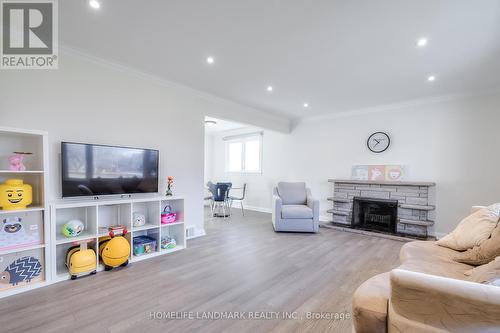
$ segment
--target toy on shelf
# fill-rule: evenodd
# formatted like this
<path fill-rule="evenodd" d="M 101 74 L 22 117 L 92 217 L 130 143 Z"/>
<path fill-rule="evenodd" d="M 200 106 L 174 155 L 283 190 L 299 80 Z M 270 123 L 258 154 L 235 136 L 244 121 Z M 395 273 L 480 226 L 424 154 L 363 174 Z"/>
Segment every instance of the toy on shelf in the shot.
<path fill-rule="evenodd" d="M 151 253 L 156 252 L 156 239 L 153 238 L 148 236 L 137 236 L 133 238 L 133 249 L 134 255 L 138 256 Z"/>
<path fill-rule="evenodd" d="M 145 225 L 146 223 L 146 219 L 144 214 L 136 212 L 134 212 L 133 215 L 133 227 L 140 227 Z"/>
<path fill-rule="evenodd" d="M 0 206 L 5 210 L 9 210 L 26 209 L 26 207 L 32 203 L 32 189 L 31 185 L 23 183 L 23 180 L 19 179 L 7 179 L 4 184 L 0 184 Z"/>
<path fill-rule="evenodd" d="M 161 214 L 161 224 L 167 224 L 176 222 L 177 214 L 178 213 L 173 212 L 171 207 L 170 205 L 166 205 Z"/>
<path fill-rule="evenodd" d="M 42 239 L 39 234 L 38 225 L 32 221 L 24 222 L 21 217 L 7 217 L 2 220 L 0 232 L 0 251 L 10 250 L 27 246 L 40 244 L 43 243 Z"/>
<path fill-rule="evenodd" d="M 175 239 L 168 236 L 164 237 L 163 237 L 161 241 L 161 248 L 164 249 L 171 249 L 175 248 L 177 244 Z"/>
<path fill-rule="evenodd" d="M 30 155 L 33 153 L 27 152 L 14 152 L 14 155 L 9 156 L 8 159 L 9 165 L 9 169 L 12 171 L 25 171 L 26 169 L 25 164 L 24 166 L 23 160 L 25 155 Z"/>
<path fill-rule="evenodd" d="M 84 230 L 85 228 L 84 224 L 81 220 L 75 219 L 71 220 L 63 225 L 62 230 L 62 234 L 66 237 L 70 238 L 79 236 Z"/>
<path fill-rule="evenodd" d="M 79 276 L 86 274 L 96 274 L 97 262 L 95 250 L 86 248 L 86 244 L 74 246 L 68 249 L 66 257 L 66 266 L 68 269 L 72 280 L 76 279 Z"/>
<path fill-rule="evenodd" d="M 99 239 L 99 253 L 104 265 L 105 265 L 105 270 L 108 271 L 116 267 L 128 265 L 128 260 L 130 253 L 130 245 L 128 241 L 122 236 L 115 236 L 113 237 L 103 237 Z"/>
<path fill-rule="evenodd" d="M 172 188 L 174 180 L 173 176 L 168 176 L 167 179 L 167 185 L 166 196 L 171 196 L 173 195 L 172 190 Z"/>
<path fill-rule="evenodd" d="M 121 225 L 113 225 L 109 227 L 108 226 L 109 236 L 110 237 L 112 237 L 120 235 L 125 235 L 129 232 L 128 231 L 125 226 Z"/>
<path fill-rule="evenodd" d="M 13 262 L 6 268 L 4 272 L 0 273 L 0 283 L 7 284 L 12 284 L 12 286 L 16 286 L 20 282 L 26 281 L 28 284 L 34 278 L 40 275 L 42 270 L 42 266 L 39 261 L 39 260 L 34 257 L 30 256 L 26 256 L 18 259 Z"/>

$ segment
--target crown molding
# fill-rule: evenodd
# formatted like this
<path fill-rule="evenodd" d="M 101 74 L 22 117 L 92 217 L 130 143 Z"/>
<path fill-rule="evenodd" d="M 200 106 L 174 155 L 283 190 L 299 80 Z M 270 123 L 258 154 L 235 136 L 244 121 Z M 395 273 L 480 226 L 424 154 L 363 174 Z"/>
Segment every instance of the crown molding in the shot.
<path fill-rule="evenodd" d="M 377 112 L 398 110 L 403 112 L 413 107 L 467 99 L 488 95 L 492 95 L 500 93 L 500 86 L 490 89 L 472 93 L 459 93 L 427 97 L 395 103 L 385 104 L 370 107 L 353 109 L 316 115 L 307 116 L 295 118 L 286 116 L 278 112 L 260 108 L 259 109 L 225 98 L 220 97 L 164 78 L 148 72 L 142 71 L 128 65 L 115 61 L 106 59 L 92 55 L 80 49 L 64 45 L 59 45 L 60 52 L 79 58 L 98 65 L 120 71 L 136 77 L 174 90 L 187 96 L 199 98 L 209 102 L 216 103 L 232 108 L 238 108 L 247 112 L 250 116 L 256 112 L 272 121 L 282 122 L 285 126 L 281 126 L 281 132 L 288 133 L 301 123 L 306 122 L 353 117 Z M 209 115 L 217 118 L 221 116 L 218 115 Z M 234 121 L 242 122 L 239 119 Z M 263 126 L 261 125 L 251 125 L 254 126 Z"/>
<path fill-rule="evenodd" d="M 281 132 L 290 132 L 292 118 L 281 115 L 271 110 L 259 109 L 228 99 L 217 96 L 164 78 L 149 72 L 143 71 L 120 62 L 95 56 L 80 49 L 64 45 L 59 45 L 60 52 L 88 62 L 122 72 L 144 80 L 150 82 L 169 88 L 186 96 L 199 98 L 208 102 L 224 105 L 230 108 L 236 108 L 241 109 L 249 114 L 250 118 L 254 118 L 251 114 L 260 113 L 258 114 L 271 121 L 276 121 L 283 124 Z M 234 120 L 239 122 L 239 120 Z"/>
<path fill-rule="evenodd" d="M 336 119 L 343 118 L 354 117 L 367 114 L 385 111 L 399 111 L 403 112 L 415 106 L 423 106 L 435 104 L 476 98 L 483 96 L 500 94 L 500 87 L 494 87 L 494 88 L 472 93 L 450 94 L 417 99 L 396 103 L 386 104 L 370 107 L 349 110 L 325 114 L 315 115 L 292 119 L 292 127 L 295 128 L 300 123 L 305 122 Z"/>

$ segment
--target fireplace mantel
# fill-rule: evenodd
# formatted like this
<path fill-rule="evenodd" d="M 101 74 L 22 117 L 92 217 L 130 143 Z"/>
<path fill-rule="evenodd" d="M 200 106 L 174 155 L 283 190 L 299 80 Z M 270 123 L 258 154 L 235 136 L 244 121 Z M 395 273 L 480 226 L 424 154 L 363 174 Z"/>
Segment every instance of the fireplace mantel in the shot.
<path fill-rule="evenodd" d="M 336 179 L 329 179 L 328 182 L 343 184 L 356 184 L 379 185 L 386 185 L 409 186 L 422 186 L 431 187 L 436 186 L 436 183 L 432 182 L 405 181 L 380 181 L 358 180 Z"/>

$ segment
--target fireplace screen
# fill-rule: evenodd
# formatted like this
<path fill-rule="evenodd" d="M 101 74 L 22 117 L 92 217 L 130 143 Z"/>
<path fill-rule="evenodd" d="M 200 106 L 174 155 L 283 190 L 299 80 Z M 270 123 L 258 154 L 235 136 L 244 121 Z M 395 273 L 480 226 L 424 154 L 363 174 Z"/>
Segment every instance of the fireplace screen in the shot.
<path fill-rule="evenodd" d="M 358 229 L 383 232 L 388 233 L 395 234 L 396 232 L 397 213 L 398 201 L 394 200 L 374 199 L 369 198 L 355 197 L 353 203 L 352 226 Z"/>

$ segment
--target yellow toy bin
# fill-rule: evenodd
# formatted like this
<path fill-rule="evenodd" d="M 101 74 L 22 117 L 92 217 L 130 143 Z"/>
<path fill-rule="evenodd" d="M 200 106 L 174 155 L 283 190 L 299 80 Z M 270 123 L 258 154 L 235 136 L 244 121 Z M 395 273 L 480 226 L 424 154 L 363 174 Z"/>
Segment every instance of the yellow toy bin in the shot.
<path fill-rule="evenodd" d="M 28 205 L 32 204 L 32 187 L 28 184 L 24 184 L 23 179 L 7 179 L 4 184 L 0 184 L 0 207 L 4 210 L 13 210 L 26 209 Z"/>

